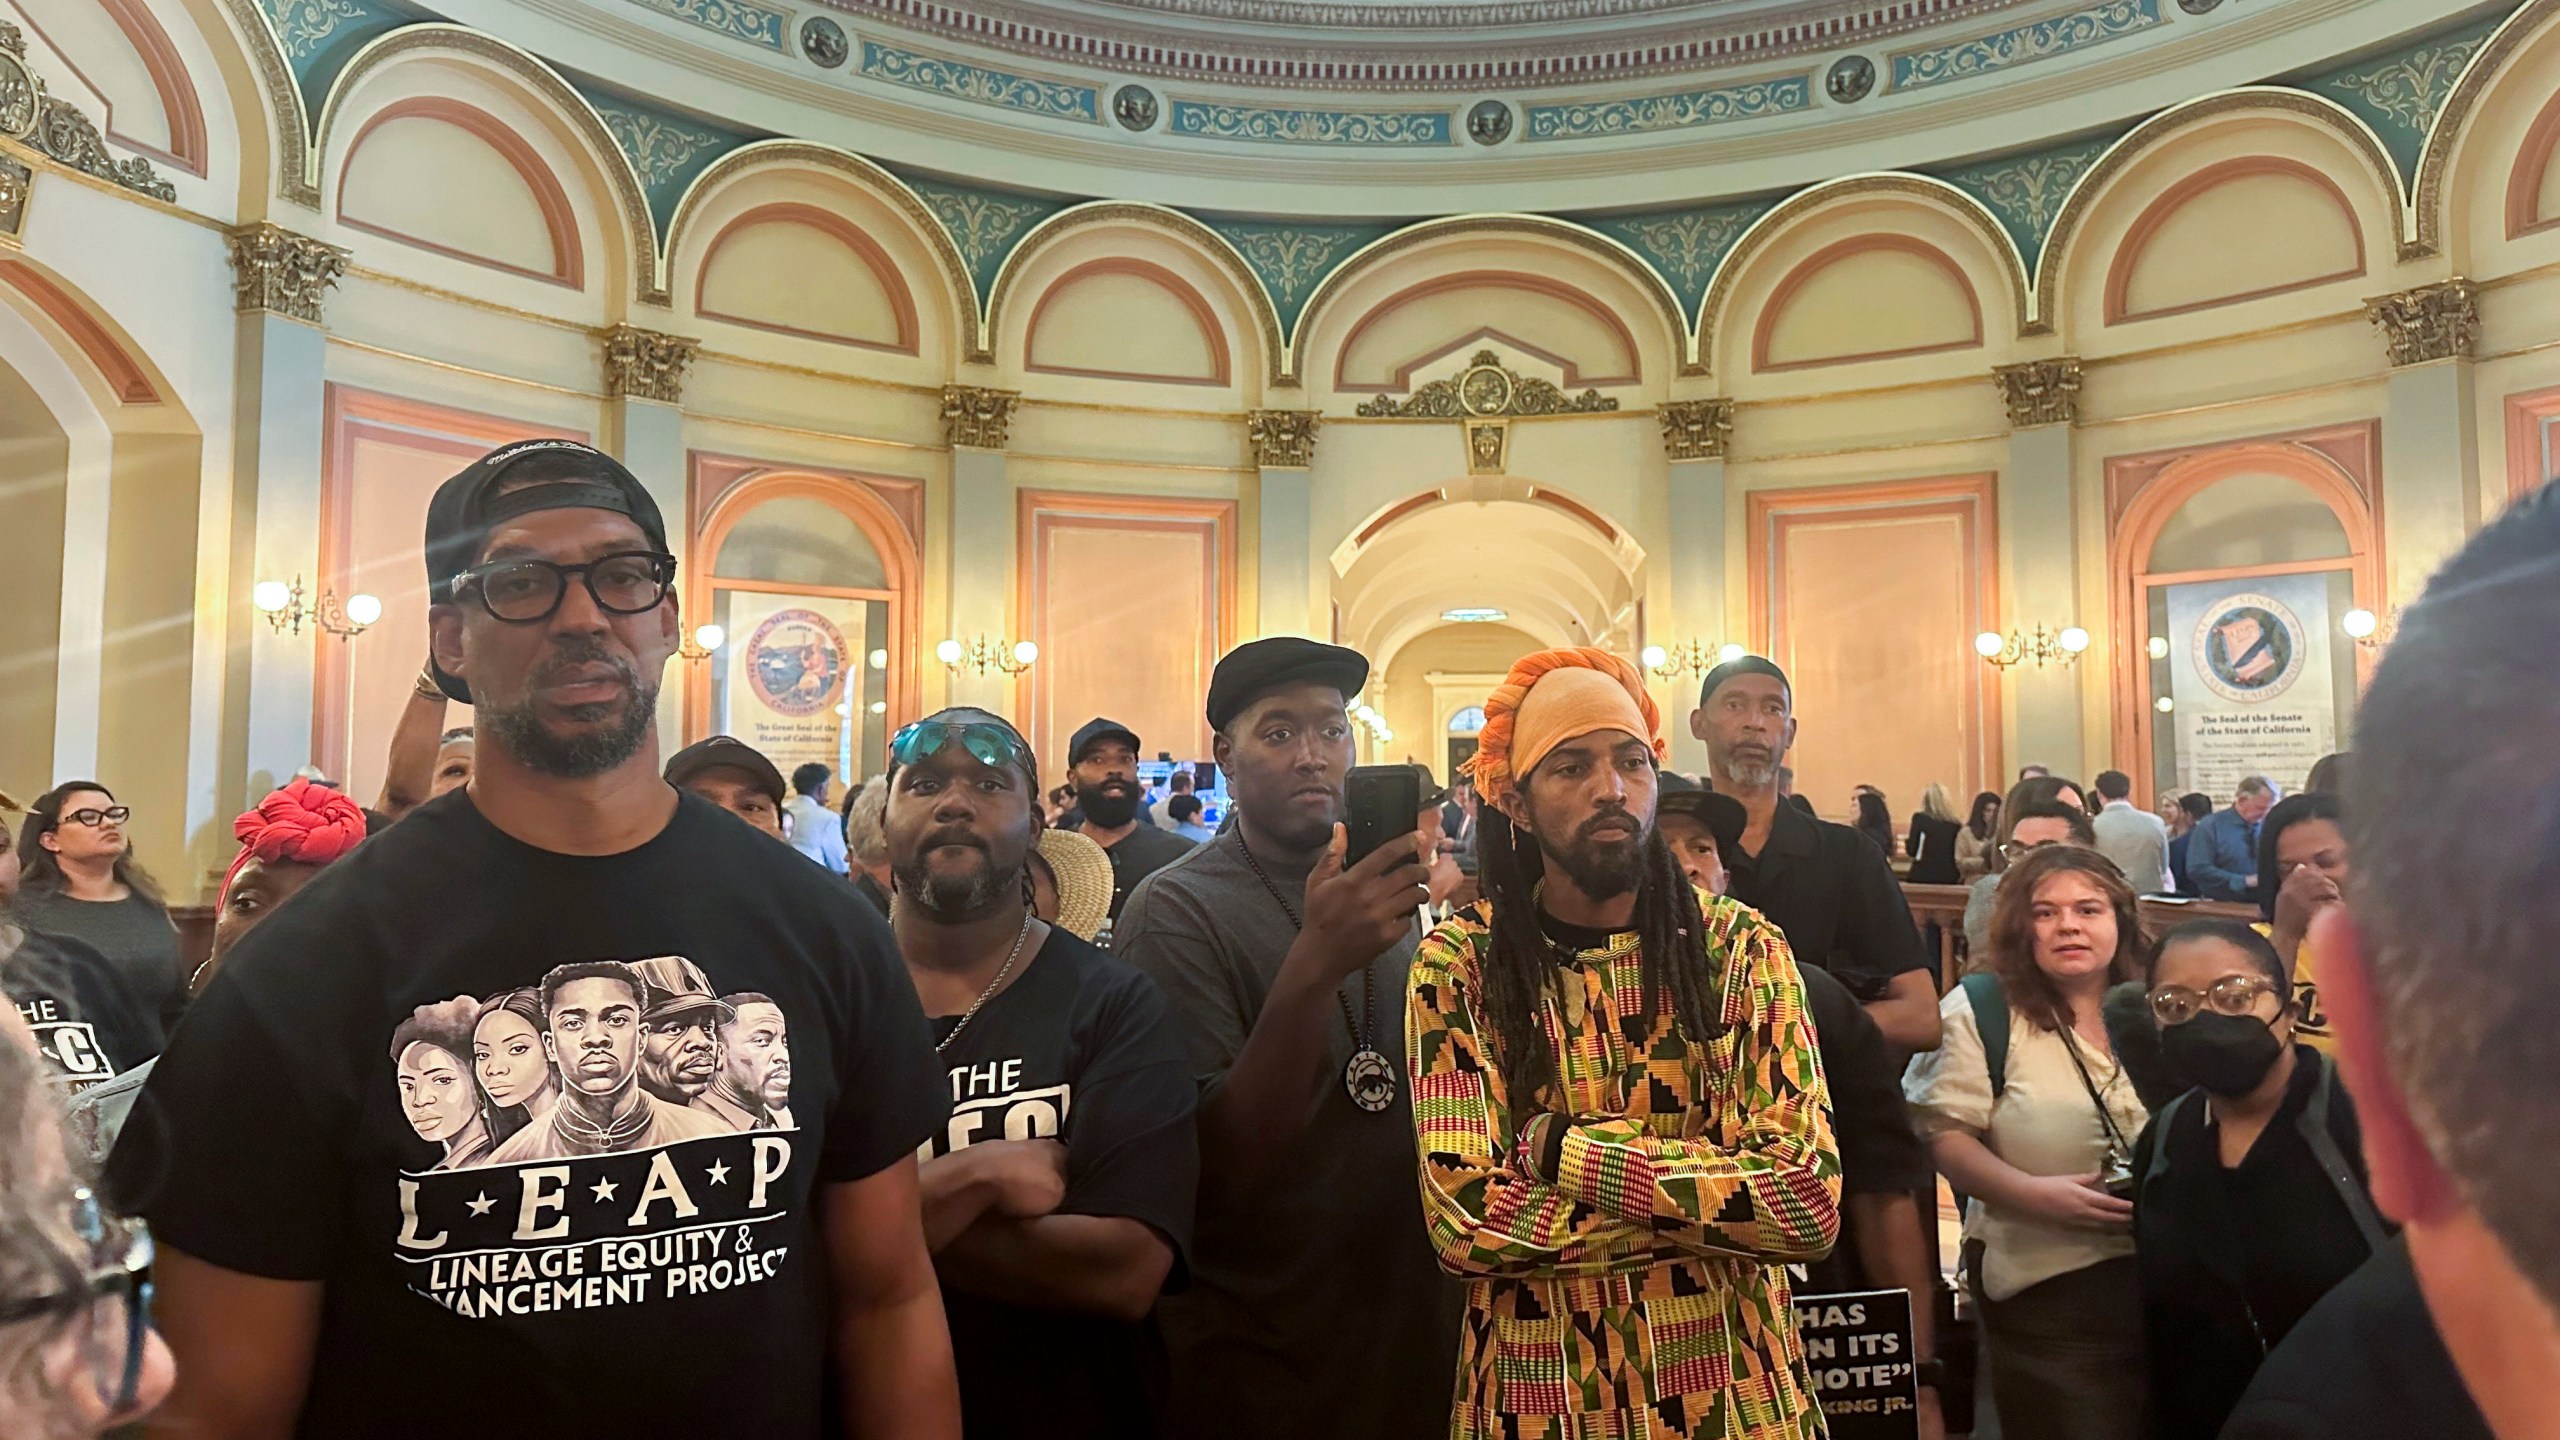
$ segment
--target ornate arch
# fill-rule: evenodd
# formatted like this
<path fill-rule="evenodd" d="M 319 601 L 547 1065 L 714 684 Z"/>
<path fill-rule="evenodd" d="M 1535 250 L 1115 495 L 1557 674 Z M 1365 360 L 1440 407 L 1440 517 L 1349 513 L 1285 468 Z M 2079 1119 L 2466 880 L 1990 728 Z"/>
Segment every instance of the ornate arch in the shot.
<path fill-rule="evenodd" d="M 824 142 L 789 139 L 755 141 L 723 156 L 694 179 L 678 202 L 670 222 L 663 266 L 671 266 L 710 196 L 721 186 L 755 168 L 807 167 L 840 177 L 884 202 L 908 220 L 916 236 L 935 257 L 960 322 L 957 336 L 971 353 L 980 349 L 981 314 L 966 264 L 948 232 L 922 199 L 897 176 L 863 157 Z"/>
<path fill-rule="evenodd" d="M 1419 222 L 1382 237 L 1359 249 L 1332 269 L 1311 292 L 1287 341 L 1285 378 L 1300 380 L 1307 337 L 1329 302 L 1363 273 L 1409 250 L 1448 236 L 1478 233 L 1532 237 L 1558 241 L 1618 269 L 1654 300 L 1678 345 L 1688 332 L 1678 297 L 1655 269 L 1622 243 L 1582 225 L 1550 217 L 1521 214 L 1454 216 Z M 1676 355 L 1676 372 L 1684 375 L 1703 373 L 1686 355 Z"/>
<path fill-rule="evenodd" d="M 2560 0 L 2529 0 L 2505 20 L 2474 53 L 2431 124 L 2420 157 L 2410 208 L 2414 211 L 2414 237 L 2402 240 L 2401 259 L 2435 255 L 2441 251 L 2444 217 L 2444 188 L 2453 150 L 2482 99 L 2503 78 L 2508 63 L 2532 36 L 2560 13 Z"/>
<path fill-rule="evenodd" d="M 1242 257 L 1228 241 L 1188 215 L 1148 202 L 1095 201 L 1068 207 L 1033 227 L 1006 257 L 996 277 L 978 334 L 978 358 L 991 357 L 998 320 L 1033 253 L 1077 231 L 1118 222 L 1159 226 L 1195 246 L 1230 279 L 1262 338 L 1264 351 L 1263 382 L 1267 384 L 1295 374 L 1282 368 L 1285 356 L 1277 312 L 1266 290 Z"/>
<path fill-rule="evenodd" d="M 322 207 L 316 178 L 310 178 L 315 166 L 310 135 L 310 117 L 274 29 L 257 0 L 224 0 L 223 7 L 238 32 L 242 51 L 261 83 L 276 138 L 276 192 L 279 198 L 315 211 Z"/>
<path fill-rule="evenodd" d="M 2078 231 L 2108 186 L 2130 167 L 2189 128 L 2240 113 L 2259 112 L 2293 117 L 2342 141 L 2367 164 L 2396 217 L 2404 212 L 2404 194 L 2397 172 L 2376 134 L 2358 117 L 2325 97 L 2279 87 L 2249 87 L 2215 93 L 2168 108 L 2133 128 L 2101 154 L 2066 195 L 2040 253 L 2035 279 L 2036 311 L 2041 325 L 2049 331 L 2063 302 L 2062 281 Z M 2406 239 L 2400 242 L 2400 255 L 2405 260 L 2413 253 Z"/>
<path fill-rule="evenodd" d="M 1751 223 L 1718 265 L 1700 310 L 1693 343 L 1701 369 L 1713 369 L 1712 344 L 1742 273 L 1795 222 L 1817 210 L 1842 201 L 1884 196 L 1944 210 L 1978 234 L 2006 281 L 2019 335 L 2045 333 L 2045 323 L 2031 307 L 2024 263 L 2013 240 L 1994 215 L 1976 199 L 1946 181 L 1905 172 L 1882 172 L 1836 178 L 1799 191 Z"/>
<path fill-rule="evenodd" d="M 367 77 L 417 52 L 459 54 L 481 60 L 520 79 L 535 96 L 555 108 L 592 153 L 620 211 L 633 264 L 636 299 L 645 304 L 665 304 L 667 296 L 655 227 L 639 178 L 593 107 L 548 64 L 524 50 L 465 27 L 442 22 L 424 22 L 394 31 L 363 47 L 339 74 L 321 111 L 299 175 L 316 204 L 320 170 L 345 101 Z"/>

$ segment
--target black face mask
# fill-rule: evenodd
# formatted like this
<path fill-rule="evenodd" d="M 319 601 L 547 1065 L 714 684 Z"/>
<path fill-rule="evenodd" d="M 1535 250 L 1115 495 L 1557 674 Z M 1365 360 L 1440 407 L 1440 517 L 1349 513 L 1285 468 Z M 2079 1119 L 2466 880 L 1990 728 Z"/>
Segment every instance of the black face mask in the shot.
<path fill-rule="evenodd" d="M 2255 1017 L 2205 1013 L 2162 1031 L 2162 1057 L 2175 1075 L 2218 1096 L 2237 1097 L 2254 1091 L 2283 1053 L 2283 1044 L 2267 1023 Z"/>

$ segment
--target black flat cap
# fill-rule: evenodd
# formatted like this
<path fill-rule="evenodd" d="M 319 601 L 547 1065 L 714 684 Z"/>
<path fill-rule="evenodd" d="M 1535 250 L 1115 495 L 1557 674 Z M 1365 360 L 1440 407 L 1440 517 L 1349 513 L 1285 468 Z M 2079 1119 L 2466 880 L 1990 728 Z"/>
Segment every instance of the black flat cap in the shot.
<path fill-rule="evenodd" d="M 1356 651 L 1299 637 L 1285 636 L 1259 639 L 1237 647 L 1219 660 L 1213 673 L 1204 710 L 1213 729 L 1223 730 L 1250 704 L 1275 690 L 1300 683 L 1320 683 L 1338 689 L 1346 701 L 1361 689 L 1369 675 L 1369 662 Z"/>
<path fill-rule="evenodd" d="M 1080 761 L 1090 746 L 1106 739 L 1115 739 L 1125 742 L 1134 755 L 1141 747 L 1140 737 L 1128 727 L 1106 718 L 1097 717 L 1083 724 L 1072 736 L 1067 762 L 1070 769 Z"/>
<path fill-rule="evenodd" d="M 1747 825 L 1747 813 L 1739 800 L 1701 788 L 1665 792 L 1659 797 L 1657 811 L 1661 815 L 1685 815 L 1697 818 L 1714 838 L 1720 857 L 1730 864 L 1738 851 L 1742 835 Z"/>
<path fill-rule="evenodd" d="M 638 479 L 614 458 L 586 444 L 560 439 L 544 438 L 513 442 L 490 452 L 441 484 L 430 501 L 425 528 L 425 559 L 430 604 L 452 601 L 454 580 L 475 563 L 493 527 L 505 520 L 536 511 L 565 508 L 596 508 L 630 517 L 657 550 L 667 550 L 664 523 L 656 503 Z M 453 700 L 470 703 L 468 686 L 430 662 L 439 687 Z M 498 495 L 501 481 L 515 481 L 521 487 Z"/>
<path fill-rule="evenodd" d="M 754 779 L 760 789 L 769 794 L 778 808 L 786 803 L 785 781 L 777 767 L 760 751 L 733 736 L 715 735 L 685 747 L 668 760 L 663 778 L 680 789 L 704 771 L 724 767 L 739 770 Z"/>

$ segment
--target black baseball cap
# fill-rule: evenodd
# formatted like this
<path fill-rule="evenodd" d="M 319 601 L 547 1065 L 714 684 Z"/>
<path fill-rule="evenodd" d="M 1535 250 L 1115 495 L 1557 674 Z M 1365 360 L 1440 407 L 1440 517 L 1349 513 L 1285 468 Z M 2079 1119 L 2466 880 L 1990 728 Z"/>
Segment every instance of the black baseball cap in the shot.
<path fill-rule="evenodd" d="M 1106 718 L 1097 717 L 1088 721 L 1075 732 L 1071 739 L 1067 762 L 1070 768 L 1079 763 L 1086 751 L 1094 744 L 1107 739 L 1116 739 L 1125 742 L 1134 755 L 1139 751 L 1141 742 L 1137 734 L 1127 726 Z"/>
<path fill-rule="evenodd" d="M 680 749 L 666 764 L 664 778 L 679 789 L 706 770 L 725 767 L 739 770 L 749 775 L 765 793 L 772 798 L 778 809 L 786 803 L 785 782 L 779 770 L 766 755 L 744 742 L 728 735 L 715 735 Z"/>
<path fill-rule="evenodd" d="M 1743 675 L 1764 675 L 1776 679 L 1786 691 L 1790 707 L 1792 703 L 1792 685 L 1783 669 L 1770 659 L 1756 655 L 1743 655 L 1715 666 L 1703 677 L 1698 702 L 1702 706 L 1712 697 L 1719 686 L 1728 680 Z"/>
<path fill-rule="evenodd" d="M 1284 686 L 1312 682 L 1337 688 L 1346 701 L 1362 689 L 1371 670 L 1367 659 L 1354 650 L 1294 636 L 1262 638 L 1237 647 L 1217 661 L 1204 709 L 1213 729 L 1222 731 L 1254 701 Z"/>
<path fill-rule="evenodd" d="M 1701 788 L 1663 792 L 1658 798 L 1657 815 L 1686 815 L 1700 820 L 1714 840 L 1720 856 L 1730 863 L 1737 852 L 1748 820 L 1747 814 L 1739 799 Z"/>
<path fill-rule="evenodd" d="M 642 483 L 619 461 L 587 444 L 562 439 L 542 438 L 513 442 L 495 449 L 441 484 L 430 501 L 425 526 L 424 549 L 430 605 L 453 600 L 453 581 L 475 564 L 492 528 L 513 517 L 548 509 L 593 508 L 623 514 L 632 520 L 659 551 L 667 550 L 666 532 L 659 508 Z M 429 669 L 447 697 L 466 703 L 472 700 L 467 686 L 430 660 Z M 512 480 L 520 487 L 499 495 L 500 482 Z"/>

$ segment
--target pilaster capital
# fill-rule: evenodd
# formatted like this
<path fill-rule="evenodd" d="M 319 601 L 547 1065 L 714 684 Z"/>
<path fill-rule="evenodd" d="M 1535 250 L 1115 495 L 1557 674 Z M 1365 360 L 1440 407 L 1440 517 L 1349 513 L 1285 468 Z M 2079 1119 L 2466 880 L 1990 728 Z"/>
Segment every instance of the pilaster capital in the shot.
<path fill-rule="evenodd" d="M 1316 410 L 1256 409 L 1248 414 L 1248 436 L 1256 465 L 1265 468 L 1306 468 L 1310 466 L 1322 417 Z"/>
<path fill-rule="evenodd" d="M 2068 356 L 1993 367 L 1992 378 L 2002 392 L 2012 429 L 2021 429 L 2060 424 L 2075 424 L 2079 415 L 2077 398 L 2083 379 L 2082 362 L 2076 357 Z"/>
<path fill-rule="evenodd" d="M 608 398 L 638 398 L 681 406 L 684 380 L 700 343 L 693 339 L 644 329 L 627 323 L 618 323 L 600 332 L 603 348 L 603 379 Z"/>
<path fill-rule="evenodd" d="M 322 299 L 343 274 L 351 252 L 264 221 L 235 228 L 227 232 L 229 257 L 235 272 L 236 308 L 243 313 L 271 312 L 315 325 L 323 325 Z"/>
<path fill-rule="evenodd" d="M 2368 299 L 2364 306 L 2369 319 L 2382 329 L 2393 368 L 2447 359 L 2473 359 L 2479 330 L 2478 288 L 2466 279 L 2456 278 Z"/>
<path fill-rule="evenodd" d="M 1664 402 L 1657 411 L 1667 458 L 1674 462 L 1719 459 L 1726 455 L 1733 424 L 1734 405 L 1730 399 L 1712 398 Z"/>
<path fill-rule="evenodd" d="M 1010 421 L 1020 400 L 1019 391 L 955 384 L 944 385 L 942 412 L 947 445 L 1000 451 L 1008 445 Z"/>

